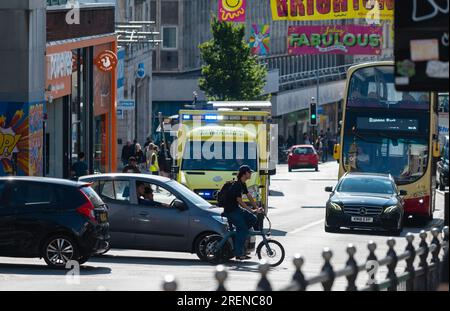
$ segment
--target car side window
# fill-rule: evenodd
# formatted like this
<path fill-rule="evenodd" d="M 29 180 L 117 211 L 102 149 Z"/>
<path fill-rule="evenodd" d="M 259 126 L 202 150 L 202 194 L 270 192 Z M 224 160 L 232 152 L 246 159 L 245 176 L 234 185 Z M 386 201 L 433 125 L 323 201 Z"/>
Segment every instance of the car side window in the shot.
<path fill-rule="evenodd" d="M 171 204 L 177 197 L 169 191 L 161 186 L 149 183 L 142 181 L 136 181 L 137 196 L 138 200 L 140 206 L 145 207 L 165 208 L 169 208 Z"/>
<path fill-rule="evenodd" d="M 49 204 L 55 204 L 57 200 L 57 196 L 52 185 L 47 184 L 43 183 L 26 182 L 21 182 L 19 183 L 14 183 L 11 188 L 10 199 L 10 204 L 13 206 L 29 206 Z"/>
<path fill-rule="evenodd" d="M 120 202 L 125 203 L 130 201 L 130 181 L 112 180 L 102 180 L 98 182 L 98 187 L 93 188 L 96 189 L 101 198 L 105 199 L 108 201 L 116 201 Z"/>

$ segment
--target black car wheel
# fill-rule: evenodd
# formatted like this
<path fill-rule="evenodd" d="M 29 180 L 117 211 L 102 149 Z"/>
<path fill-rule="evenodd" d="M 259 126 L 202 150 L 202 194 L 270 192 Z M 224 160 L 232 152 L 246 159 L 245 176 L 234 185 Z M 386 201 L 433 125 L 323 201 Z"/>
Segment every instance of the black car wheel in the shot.
<path fill-rule="evenodd" d="M 74 240 L 70 237 L 66 235 L 60 234 L 56 234 L 47 239 L 43 246 L 43 257 L 48 266 L 52 268 L 63 269 L 66 267 L 67 262 L 74 260 L 79 257 L 78 252 L 78 247 Z"/>
<path fill-rule="evenodd" d="M 290 166 L 288 169 L 289 172 L 292 172 L 292 168 Z"/>
<path fill-rule="evenodd" d="M 212 233 L 206 233 L 204 234 L 203 234 L 197 238 L 194 244 L 194 249 L 196 254 L 200 260 L 205 261 L 206 261 L 206 253 L 205 253 L 209 239 L 211 235 L 215 235 Z"/>
<path fill-rule="evenodd" d="M 315 168 L 315 171 L 318 171 L 319 169 L 317 165 Z"/>

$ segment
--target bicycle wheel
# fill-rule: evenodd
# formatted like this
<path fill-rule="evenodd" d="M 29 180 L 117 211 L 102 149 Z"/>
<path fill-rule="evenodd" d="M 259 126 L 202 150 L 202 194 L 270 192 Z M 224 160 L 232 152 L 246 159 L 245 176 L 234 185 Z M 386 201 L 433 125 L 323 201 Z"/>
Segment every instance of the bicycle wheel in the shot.
<path fill-rule="evenodd" d="M 266 260 L 268 264 L 272 267 L 276 267 L 282 263 L 285 257 L 285 251 L 283 245 L 277 241 L 273 240 L 268 240 L 267 242 L 269 247 L 268 248 L 264 242 L 265 241 L 261 241 L 257 248 L 256 252 L 259 260 L 264 259 Z"/>
<path fill-rule="evenodd" d="M 205 239 L 204 246 L 205 246 L 204 250 L 205 260 L 210 263 L 217 264 L 223 263 L 228 260 L 232 257 L 232 249 L 230 243 L 226 242 L 222 248 L 218 249 L 218 244 L 222 241 L 223 237 L 220 235 L 212 235 Z"/>

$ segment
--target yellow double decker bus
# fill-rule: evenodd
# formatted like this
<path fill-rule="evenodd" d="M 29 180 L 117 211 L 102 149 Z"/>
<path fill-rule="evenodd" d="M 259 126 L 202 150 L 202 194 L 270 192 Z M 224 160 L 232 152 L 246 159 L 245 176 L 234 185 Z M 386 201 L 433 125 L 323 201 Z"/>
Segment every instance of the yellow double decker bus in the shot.
<path fill-rule="evenodd" d="M 350 68 L 348 73 L 343 105 L 343 115 L 341 123 L 340 143 L 335 146 L 334 155 L 335 159 L 339 160 L 339 178 L 346 172 L 360 172 L 390 174 L 395 180 L 400 190 L 406 190 L 407 194 L 404 198 L 405 214 L 432 219 L 435 205 L 436 161 L 439 156 L 438 129 L 438 115 L 437 94 L 424 92 L 399 92 L 395 90 L 394 63 L 383 61 L 357 65 Z"/>

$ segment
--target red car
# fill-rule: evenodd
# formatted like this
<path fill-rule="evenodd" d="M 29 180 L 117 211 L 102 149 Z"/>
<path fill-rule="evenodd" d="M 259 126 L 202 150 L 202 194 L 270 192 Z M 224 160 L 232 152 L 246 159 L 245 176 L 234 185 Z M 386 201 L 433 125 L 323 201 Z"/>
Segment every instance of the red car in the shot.
<path fill-rule="evenodd" d="M 315 149 L 312 145 L 297 145 L 293 146 L 289 149 L 288 162 L 288 168 L 290 173 L 293 169 L 306 168 L 314 168 L 316 172 L 318 169 L 319 157 Z"/>

